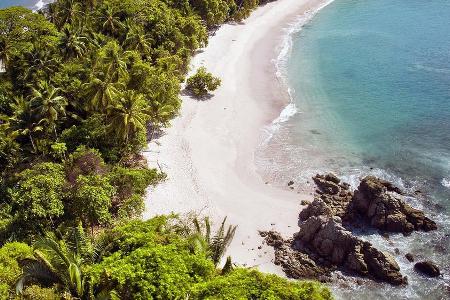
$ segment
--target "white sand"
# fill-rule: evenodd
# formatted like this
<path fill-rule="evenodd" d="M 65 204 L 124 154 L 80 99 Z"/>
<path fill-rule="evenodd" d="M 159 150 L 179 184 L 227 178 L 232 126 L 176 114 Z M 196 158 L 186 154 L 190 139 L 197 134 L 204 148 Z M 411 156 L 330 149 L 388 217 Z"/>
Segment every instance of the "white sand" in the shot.
<path fill-rule="evenodd" d="M 191 68 L 193 72 L 200 66 L 204 66 L 211 72 L 222 79 L 222 85 L 208 101 L 200 101 L 184 96 L 180 116 L 173 120 L 172 125 L 158 141 L 149 144 L 149 149 L 145 154 L 151 166 L 156 167 L 158 162 L 168 177 L 166 181 L 149 190 L 146 202 L 145 218 L 173 212 L 180 213 L 194 211 L 211 216 L 217 225 L 224 216 L 228 216 L 228 223 L 238 225 L 238 229 L 227 254 L 232 256 L 234 262 L 247 266 L 257 266 L 260 270 L 282 274 L 273 263 L 273 249 L 263 244 L 257 230 L 277 230 L 287 237 L 297 231 L 298 214 L 301 209 L 300 201 L 311 196 L 300 195 L 293 191 L 278 189 L 265 184 L 256 170 L 254 162 L 254 152 L 261 138 L 262 128 L 272 122 L 289 100 L 276 78 L 273 58 L 278 56 L 285 31 L 283 29 L 296 20 L 300 14 L 317 9 L 324 2 L 316 0 L 279 0 L 257 9 L 243 24 L 222 26 L 210 40 L 209 45 L 193 59 Z"/>

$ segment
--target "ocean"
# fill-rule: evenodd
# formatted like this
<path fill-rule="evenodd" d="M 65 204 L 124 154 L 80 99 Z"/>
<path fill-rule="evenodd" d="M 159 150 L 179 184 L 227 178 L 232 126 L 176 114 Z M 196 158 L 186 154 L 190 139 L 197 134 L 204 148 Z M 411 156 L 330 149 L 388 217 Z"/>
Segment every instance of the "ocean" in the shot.
<path fill-rule="evenodd" d="M 408 198 L 413 206 L 422 209 L 438 223 L 439 229 L 431 233 L 415 233 L 408 237 L 393 234 L 388 242 L 375 233 L 359 233 L 362 237 L 394 255 L 404 274 L 408 276 L 409 285 L 404 288 L 372 283 L 352 288 L 333 286 L 334 292 L 343 299 L 450 299 L 450 57 L 450 0 L 421 1 L 415 0 L 336 0 L 324 8 L 298 31 L 298 24 L 288 29 L 289 37 L 281 50 L 282 54 L 277 62 L 280 77 L 290 92 L 293 101 L 266 130 L 266 136 L 256 155 L 257 165 L 265 180 L 282 187 L 291 180 L 312 190 L 311 175 L 332 171 L 356 187 L 360 177 L 371 174 L 390 180 L 411 193 L 420 191 L 420 196 Z M 427 279 L 414 272 L 413 267 L 403 256 L 409 251 L 419 259 L 431 259 L 439 265 L 444 275 L 437 279 Z M 304 22 L 309 16 L 303 16 L 298 22 Z M 395 248 L 400 249 L 400 254 L 393 253 Z"/>

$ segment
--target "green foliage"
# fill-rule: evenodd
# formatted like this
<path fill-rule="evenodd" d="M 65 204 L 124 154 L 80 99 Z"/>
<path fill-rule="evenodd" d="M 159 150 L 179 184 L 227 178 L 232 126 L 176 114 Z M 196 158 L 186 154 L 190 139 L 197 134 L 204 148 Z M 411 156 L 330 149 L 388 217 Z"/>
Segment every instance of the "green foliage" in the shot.
<path fill-rule="evenodd" d="M 206 68 L 200 67 L 196 73 L 196 74 L 187 79 L 186 89 L 192 93 L 195 97 L 201 97 L 206 96 L 208 92 L 216 90 L 221 84 L 221 80 L 215 77 L 210 73 L 206 71 Z"/>
<path fill-rule="evenodd" d="M 102 158 L 101 154 L 97 150 L 85 147 L 86 146 L 80 146 L 71 154 L 65 164 L 66 175 L 68 180 L 71 185 L 76 185 L 77 180 L 80 175 L 86 176 L 95 175 L 101 175 L 106 174 L 107 168 L 105 163 Z"/>
<path fill-rule="evenodd" d="M 192 285 L 213 274 L 214 270 L 213 264 L 205 256 L 193 254 L 175 244 L 161 245 L 144 246 L 132 251 L 128 255 L 124 255 L 119 251 L 108 257 L 101 263 L 91 269 L 91 273 L 95 281 L 100 281 L 105 284 L 110 284 L 117 283 L 116 288 L 123 299 L 175 299 L 184 298 Z"/>
<path fill-rule="evenodd" d="M 0 10 L 0 58 L 6 65 L 6 72 L 0 75 L 0 244 L 11 238 L 36 240 L 33 251 L 23 243 L 10 243 L 0 248 L 0 298 L 8 297 L 18 276 L 17 289 L 23 299 L 176 299 L 247 299 L 326 299 L 326 290 L 315 283 L 289 283 L 276 277 L 263 275 L 255 271 L 233 270 L 230 258 L 221 273 L 214 268 L 222 258 L 235 230 L 232 226 L 225 228 L 225 222 L 213 234 L 207 221 L 188 230 L 176 216 L 160 216 L 144 222 L 135 220 L 112 229 L 93 228 L 98 225 L 112 224 L 111 219 L 118 216 L 121 220 L 140 216 L 144 206 L 143 198 L 147 186 L 163 179 L 164 175 L 144 167 L 127 164 L 127 158 L 136 156 L 159 129 L 167 126 L 180 108 L 180 83 L 184 82 L 190 59 L 195 50 L 207 44 L 208 30 L 230 20 L 239 21 L 246 17 L 257 4 L 257 0 L 162 0 L 55 0 L 42 15 L 18 6 Z M 219 86 L 221 81 L 202 68 L 186 83 L 192 94 L 202 97 Z M 79 221 L 94 232 L 104 230 L 100 235 L 86 236 L 82 227 L 63 230 Z M 57 231 L 39 238 L 39 232 Z M 22 274 L 19 262 L 24 265 Z"/>
<path fill-rule="evenodd" d="M 218 25 L 222 23 L 226 20 L 228 16 L 229 6 L 227 1 L 217 0 L 194 0 L 191 2 L 193 7 L 199 14 L 206 23 L 208 27 L 212 27 Z"/>
<path fill-rule="evenodd" d="M 146 188 L 150 185 L 155 184 L 159 181 L 165 177 L 155 169 L 133 169 L 121 167 L 115 167 L 111 172 L 110 178 L 113 185 L 118 187 L 118 194 L 123 198 L 127 198 L 133 194 L 144 195 Z"/>
<path fill-rule="evenodd" d="M 0 291 L 8 291 L 14 283 L 17 291 L 26 299 L 54 299 L 55 293 L 61 298 L 85 299 L 254 299 L 315 299 L 319 300 L 332 299 L 329 290 L 318 283 L 288 281 L 274 275 L 267 275 L 254 270 L 228 267 L 226 272 L 217 272 L 212 261 L 204 251 L 193 251 L 192 244 L 193 240 L 186 237 L 181 220 L 175 216 L 161 216 L 145 221 L 132 221 L 102 233 L 95 238 L 88 237 L 80 226 L 58 234 L 63 238 L 57 238 L 51 234 L 37 240 L 32 251 L 30 247 L 19 243 L 8 244 L 0 249 L 0 277 L 6 284 L 0 286 Z M 17 260 L 23 260 L 23 274 L 21 272 Z"/>
<path fill-rule="evenodd" d="M 9 243 L 0 248 L 0 299 L 6 299 L 10 297 L 11 291 L 11 287 L 15 282 L 16 278 L 21 274 L 21 268 L 19 265 L 19 261 L 32 256 L 32 249 L 27 245 L 23 243 L 13 242 L 14 243 Z"/>
<path fill-rule="evenodd" d="M 212 235 L 211 226 L 208 216 L 207 218 L 206 216 L 201 224 L 197 218 L 193 218 L 194 229 L 188 229 L 186 233 L 191 242 L 194 247 L 194 251 L 202 251 L 208 254 L 214 263 L 215 267 L 219 264 L 234 236 L 237 226 L 229 226 L 225 230 L 226 216 L 223 220 L 218 230 Z"/>
<path fill-rule="evenodd" d="M 13 7 L 0 10 L 0 56 L 5 62 L 8 70 L 13 60 L 17 58 L 20 54 L 33 48 L 33 43 L 38 38 L 41 42 L 48 43 L 56 39 L 57 32 L 55 27 L 41 15 L 33 13 L 29 10 L 22 7 Z"/>
<path fill-rule="evenodd" d="M 54 158 L 58 160 L 64 160 L 66 156 L 67 148 L 65 143 L 61 143 L 57 142 L 51 145 L 51 153 Z"/>
<path fill-rule="evenodd" d="M 140 221 L 134 221 L 116 228 L 112 232 L 113 240 L 110 249 L 115 249 L 108 254 L 101 263 L 93 265 L 90 271 L 95 287 L 100 288 L 104 286 L 114 287 L 122 299 L 272 299 L 318 299 L 332 299 L 329 290 L 318 283 L 310 282 L 292 282 L 273 275 L 266 275 L 254 270 L 227 267 L 228 271 L 222 274 L 216 272 L 212 261 L 204 251 L 193 251 L 192 244 L 194 240 L 185 237 L 186 231 L 179 218 L 172 216 L 160 216 L 144 222 Z"/>
<path fill-rule="evenodd" d="M 73 209 L 76 215 L 84 221 L 84 224 L 90 224 L 92 228 L 94 225 L 107 223 L 111 218 L 110 211 L 111 203 L 111 199 L 115 192 L 115 188 L 109 184 L 109 179 L 106 177 L 98 175 L 85 176 L 81 175 L 77 177 L 73 205 Z"/>
<path fill-rule="evenodd" d="M 22 295 L 23 299 L 28 300 L 57 300 L 61 299 L 61 296 L 52 288 L 47 288 L 36 285 L 31 285 L 25 289 Z"/>
<path fill-rule="evenodd" d="M 111 171 L 110 176 L 111 184 L 117 188 L 117 192 L 114 200 L 114 204 L 112 211 L 118 215 L 121 219 L 128 218 L 140 217 L 144 208 L 144 202 L 143 197 L 148 186 L 152 184 L 155 184 L 164 178 L 164 174 L 158 173 L 156 169 L 132 169 L 121 167 L 117 167 Z"/>
<path fill-rule="evenodd" d="M 54 285 L 57 290 L 62 293 L 71 295 L 77 299 L 95 299 L 95 294 L 91 288 L 91 278 L 85 274 L 85 270 L 88 266 L 101 258 L 102 249 L 101 244 L 93 244 L 84 233 L 83 228 L 79 226 L 76 228 L 70 228 L 66 233 L 64 239 L 57 239 L 54 235 L 49 234 L 37 240 L 34 244 L 33 258 L 26 260 L 23 267 L 23 272 L 19 277 L 15 284 L 17 294 L 26 294 L 28 287 L 34 283 L 39 283 L 45 285 Z M 114 292 L 109 289 L 104 289 L 98 292 L 106 297 L 102 299 L 109 299 Z M 51 293 L 47 290 L 42 292 Z"/>
<path fill-rule="evenodd" d="M 224 276 L 215 276 L 212 280 L 194 285 L 192 290 L 191 299 L 238 299 L 297 300 L 325 300 L 332 299 L 330 291 L 325 287 L 318 283 L 306 281 L 294 282 L 272 275 L 267 275 L 254 270 L 243 269 L 239 268 Z"/>
<path fill-rule="evenodd" d="M 48 226 L 52 223 L 52 220 L 63 215 L 64 211 L 63 196 L 64 198 L 64 186 L 65 182 L 64 169 L 62 165 L 54 163 L 41 163 L 21 172 L 18 176 L 18 181 L 16 185 L 9 190 L 12 203 L 18 219 L 24 222 L 22 226 L 28 226 L 36 228 Z"/>

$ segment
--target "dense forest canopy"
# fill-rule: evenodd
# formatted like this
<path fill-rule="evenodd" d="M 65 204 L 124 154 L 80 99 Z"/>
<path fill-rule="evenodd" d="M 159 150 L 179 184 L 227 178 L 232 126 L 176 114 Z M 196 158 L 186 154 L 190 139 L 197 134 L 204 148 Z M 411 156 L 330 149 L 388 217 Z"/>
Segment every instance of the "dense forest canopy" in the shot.
<path fill-rule="evenodd" d="M 0 299 L 16 298 L 16 290 L 26 299 L 178 299 L 191 295 L 189 299 L 222 298 L 306 299 L 312 295 L 318 299 L 329 299 L 329 292 L 314 283 L 293 284 L 273 276 L 265 276 L 255 271 L 235 270 L 228 264 L 229 275 L 222 274 L 216 268 L 208 247 L 191 247 L 205 238 L 193 233 L 181 232 L 164 217 L 145 222 L 129 220 L 140 218 L 144 208 L 143 199 L 147 186 L 163 179 L 165 174 L 149 168 L 140 153 L 149 140 L 176 115 L 180 106 L 179 91 L 188 69 L 189 61 L 195 50 L 207 44 L 209 31 L 226 21 L 241 21 L 259 4 L 252 0 L 58 0 L 37 13 L 18 6 L 0 10 L 0 59 L 4 68 L 0 74 L 0 247 Z M 223 285 L 228 281 L 241 285 L 232 290 Z M 247 290 L 246 285 L 253 286 L 253 290 Z M 266 295 L 261 289 L 267 285 Z"/>

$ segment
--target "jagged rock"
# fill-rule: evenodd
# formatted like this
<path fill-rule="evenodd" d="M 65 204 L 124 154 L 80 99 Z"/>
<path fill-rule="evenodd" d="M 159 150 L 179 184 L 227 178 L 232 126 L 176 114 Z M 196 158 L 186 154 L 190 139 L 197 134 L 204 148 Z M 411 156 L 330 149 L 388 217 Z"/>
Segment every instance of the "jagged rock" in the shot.
<path fill-rule="evenodd" d="M 372 176 L 368 176 L 362 180 L 357 190 L 353 194 L 348 184 L 343 182 L 333 174 L 315 175 L 313 179 L 317 186 L 315 200 L 299 213 L 299 232 L 294 235 L 294 239 L 286 241 L 278 233 L 272 232 L 261 233 L 265 238 L 267 243 L 275 248 L 275 263 L 281 266 L 288 276 L 294 278 L 322 278 L 329 275 L 332 269 L 337 268 L 363 276 L 375 278 L 395 285 L 406 284 L 408 279 L 402 276 L 399 266 L 392 256 L 377 249 L 371 243 L 362 240 L 352 234 L 345 226 L 364 226 L 365 222 L 357 223 L 361 220 L 368 220 L 372 227 L 379 228 L 389 242 L 389 237 L 385 231 L 409 233 L 414 230 L 429 230 L 436 229 L 436 224 L 425 216 L 422 211 L 413 208 L 405 203 L 402 191 L 391 183 Z M 421 264 L 416 264 L 415 268 L 431 276 L 439 273 L 437 266 L 428 261 Z M 411 261 L 414 259 L 411 254 L 407 254 L 406 258 Z M 302 205 L 308 203 L 302 201 Z"/>
<path fill-rule="evenodd" d="M 437 229 L 436 223 L 425 216 L 423 212 L 413 208 L 407 204 L 401 196 L 401 191 L 388 182 L 372 176 L 367 176 L 361 182 L 358 188 L 354 193 L 352 201 L 352 207 L 359 213 L 369 219 L 371 226 L 385 231 L 396 232 L 409 233 L 415 230 L 422 230 L 427 231 Z"/>
<path fill-rule="evenodd" d="M 324 178 L 326 181 L 330 181 L 336 183 L 334 184 L 338 184 L 340 183 L 340 179 L 335 175 L 331 173 L 329 173 L 325 175 Z"/>
<path fill-rule="evenodd" d="M 319 266 L 305 253 L 294 250 L 291 245 L 291 241 L 283 239 L 279 233 L 274 231 L 270 231 L 266 232 L 260 232 L 260 235 L 265 238 L 266 243 L 275 248 L 275 257 L 274 264 L 281 266 L 286 275 L 290 278 L 300 279 L 302 278 L 315 279 L 323 281 L 329 281 L 330 274 L 330 270 L 324 267 Z"/>
<path fill-rule="evenodd" d="M 369 242 L 365 242 L 364 247 L 364 259 L 367 264 L 369 271 L 369 273 L 373 275 L 377 278 L 395 285 L 407 284 L 407 279 L 400 274 L 400 269 L 397 263 L 393 257 L 387 253 L 382 252 L 373 247 Z"/>
<path fill-rule="evenodd" d="M 333 214 L 330 208 L 325 204 L 323 200 L 316 198 L 315 200 L 299 213 L 299 219 L 300 221 L 304 221 L 306 220 L 312 216 L 319 216 L 321 215 L 332 216 Z"/>
<path fill-rule="evenodd" d="M 315 199 L 319 199 L 324 202 L 327 207 L 329 208 L 332 215 L 336 215 L 344 219 L 347 219 L 348 208 L 354 194 L 349 190 L 349 185 L 345 183 L 341 183 L 339 178 L 332 174 L 328 174 L 326 175 L 317 175 L 313 177 L 313 179 L 317 186 L 316 196 Z M 317 212 L 311 212 L 311 215 L 318 215 Z M 316 202 L 314 205 L 316 210 L 318 205 Z"/>
<path fill-rule="evenodd" d="M 330 174 L 325 175 L 321 175 L 317 174 L 317 175 L 313 177 L 313 179 L 317 186 L 319 191 L 322 193 L 330 194 L 332 195 L 337 194 L 340 190 L 339 184 L 340 180 L 334 175 L 330 173 Z"/>
<path fill-rule="evenodd" d="M 405 253 L 405 258 L 410 262 L 414 262 L 414 257 L 411 253 L 407 253 L 406 255 Z"/>
<path fill-rule="evenodd" d="M 311 201 L 307 200 L 302 200 L 301 203 L 301 205 L 307 205 L 311 204 Z"/>
<path fill-rule="evenodd" d="M 423 274 L 430 277 L 436 277 L 440 275 L 440 270 L 438 266 L 434 263 L 431 261 L 421 261 L 423 262 L 419 262 L 414 265 L 414 269 Z"/>
<path fill-rule="evenodd" d="M 294 237 L 298 248 L 307 247 L 323 258 L 329 261 L 334 265 L 339 266 L 365 276 L 371 275 L 381 280 L 397 285 L 406 283 L 406 281 L 400 272 L 399 266 L 391 256 L 374 248 L 370 243 L 361 240 L 345 229 L 340 222 L 340 218 L 332 217 L 324 215 L 318 216 L 311 216 L 300 224 L 300 230 Z"/>

